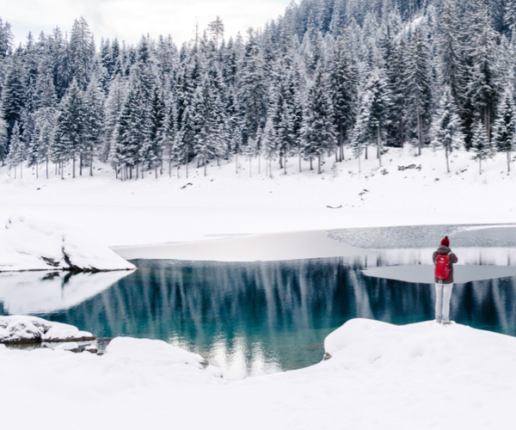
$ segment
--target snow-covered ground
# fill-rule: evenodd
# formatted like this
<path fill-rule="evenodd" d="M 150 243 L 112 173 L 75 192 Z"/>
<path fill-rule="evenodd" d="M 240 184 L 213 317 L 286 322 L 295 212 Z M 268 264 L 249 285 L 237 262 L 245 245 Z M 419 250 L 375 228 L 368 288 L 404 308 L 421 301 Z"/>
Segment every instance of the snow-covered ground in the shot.
<path fill-rule="evenodd" d="M 68 429 L 71 422 L 76 429 L 111 428 L 138 429 L 144 427 L 156 430 L 177 427 L 194 430 L 208 427 L 214 429 L 355 429 L 409 430 L 438 428 L 445 429 L 509 430 L 514 428 L 516 413 L 513 405 L 516 394 L 516 339 L 459 325 L 444 327 L 433 322 L 399 326 L 368 320 L 355 319 L 349 322 L 326 338 L 325 347 L 333 358 L 305 369 L 232 381 L 221 379 L 216 369 L 210 366 L 205 370 L 200 357 L 159 341 L 115 338 L 104 356 L 47 349 L 31 351 L 8 350 L 0 345 L 0 364 L 2 426 L 11 430 L 37 428 Z"/>
<path fill-rule="evenodd" d="M 288 175 L 284 176 L 274 162 L 273 180 L 265 175 L 263 159 L 261 174 L 257 169 L 257 160 L 253 161 L 253 176 L 249 177 L 249 163 L 244 160 L 237 175 L 234 163 L 208 167 L 208 176 L 203 177 L 203 169 L 190 168 L 190 177 L 186 180 L 184 168 L 170 179 L 167 172 L 156 180 L 152 174 L 147 174 L 144 180 L 120 181 L 115 179 L 111 168 L 99 165 L 92 178 L 86 176 L 74 179 L 67 175 L 65 181 L 53 176 L 49 180 L 26 173 L 23 180 L 9 178 L 6 167 L 0 168 L 0 220 L 14 213 L 34 217 L 85 233 L 92 239 L 110 246 L 146 245 L 225 238 L 246 234 L 262 234 L 358 227 L 401 225 L 491 223 L 510 223 L 516 220 L 516 200 L 512 198 L 516 184 L 516 173 L 506 174 L 505 158 L 501 155 L 485 163 L 483 175 L 479 175 L 478 166 L 466 152 L 454 153 L 451 158 L 451 173 L 447 175 L 444 154 L 425 149 L 422 157 L 415 157 L 411 149 L 400 150 L 390 149 L 383 157 L 383 168 L 374 157 L 362 162 L 362 173 L 358 173 L 358 163 L 353 158 L 337 164 L 328 156 L 321 175 L 309 170 L 307 163 L 303 163 L 303 172 L 299 173 L 297 159 L 289 159 Z M 413 164 L 422 168 L 398 170 L 398 166 L 409 166 Z"/>
<path fill-rule="evenodd" d="M 326 348 L 333 358 L 306 369 L 232 381 L 223 380 L 213 366 L 205 370 L 198 357 L 158 341 L 127 339 L 114 341 L 105 356 L 56 350 L 17 351 L 0 346 L 0 405 L 3 423 L 8 429 L 45 428 L 103 428 L 167 428 L 176 424 L 185 429 L 213 428 L 218 429 L 425 429 L 438 428 L 506 430 L 514 428 L 516 412 L 512 406 L 516 393 L 516 339 L 459 325 L 445 327 L 429 322 L 399 327 L 368 320 L 353 320 L 327 338 Z M 451 156 L 451 174 L 446 173 L 444 155 L 425 150 L 423 157 L 414 157 L 413 151 L 388 149 L 380 169 L 376 158 L 363 162 L 361 174 L 355 159 L 336 164 L 327 157 L 322 176 L 307 170 L 298 174 L 297 160 L 290 160 L 288 176 L 283 176 L 276 166 L 272 179 L 258 172 L 255 160 L 251 177 L 248 162 L 243 162 L 237 175 L 234 164 L 210 167 L 205 178 L 202 169 L 192 169 L 190 178 L 163 176 L 156 180 L 149 173 L 144 180 L 118 182 L 109 168 L 99 165 L 94 177 L 38 179 L 25 173 L 23 181 L 10 179 L 5 168 L 0 168 L 0 220 L 13 215 L 37 220 L 38 225 L 56 225 L 64 231 L 76 231 L 101 244 L 112 247 L 152 245 L 234 238 L 235 236 L 393 225 L 513 223 L 516 215 L 515 176 L 506 174 L 505 158 L 500 155 L 485 164 L 485 172 L 479 176 L 477 164 L 464 151 Z M 276 255 L 287 256 L 299 251 L 305 259 L 326 252 L 320 233 L 301 245 L 283 247 Z M 189 251 L 189 258 L 204 258 L 210 253 L 222 254 L 236 250 L 220 241 L 206 247 L 201 243 Z M 267 238 L 260 238 L 261 254 L 267 254 Z M 337 243 L 341 252 L 351 252 L 349 247 Z M 422 167 L 399 170 L 398 166 L 414 165 Z"/>

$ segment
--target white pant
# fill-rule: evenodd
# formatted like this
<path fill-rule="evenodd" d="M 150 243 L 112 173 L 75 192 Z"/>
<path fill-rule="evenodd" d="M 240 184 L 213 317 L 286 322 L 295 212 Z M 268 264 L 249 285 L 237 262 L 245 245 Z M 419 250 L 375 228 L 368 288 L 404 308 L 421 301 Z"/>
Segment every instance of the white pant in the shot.
<path fill-rule="evenodd" d="M 453 283 L 449 284 L 435 283 L 436 296 L 435 309 L 435 318 L 437 322 L 449 322 L 450 301 L 453 287 Z"/>

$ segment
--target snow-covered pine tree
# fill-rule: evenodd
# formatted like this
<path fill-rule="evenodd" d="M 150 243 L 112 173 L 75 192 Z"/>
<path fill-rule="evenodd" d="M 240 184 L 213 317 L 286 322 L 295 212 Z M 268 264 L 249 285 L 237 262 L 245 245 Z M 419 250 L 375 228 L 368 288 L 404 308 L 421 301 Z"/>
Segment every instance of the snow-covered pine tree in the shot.
<path fill-rule="evenodd" d="M 271 117 L 269 117 L 262 135 L 262 143 L 264 150 L 264 157 L 268 163 L 268 167 L 269 177 L 272 178 L 272 161 L 276 158 L 277 154 L 277 140 L 275 136 L 275 131 Z"/>
<path fill-rule="evenodd" d="M 494 144 L 498 152 L 505 152 L 507 159 L 507 172 L 510 173 L 510 168 L 511 154 L 514 149 L 516 138 L 516 112 L 511 91 L 507 90 L 504 94 L 502 101 L 499 107 L 498 116 L 494 124 L 493 139 Z"/>
<path fill-rule="evenodd" d="M 77 84 L 81 90 L 85 90 L 89 82 L 93 67 L 93 61 L 95 53 L 95 49 L 92 38 L 92 34 L 86 21 L 82 16 L 79 20 L 75 20 L 71 31 L 70 40 L 68 48 L 71 73 Z"/>
<path fill-rule="evenodd" d="M 267 109 L 267 93 L 262 54 L 257 41 L 254 31 L 250 29 L 248 33 L 248 40 L 245 46 L 245 54 L 243 60 L 239 83 L 240 87 L 240 94 L 242 107 L 244 111 L 244 144 L 246 144 L 248 138 L 255 138 L 259 128 L 265 125 Z"/>
<path fill-rule="evenodd" d="M 377 157 L 379 161 L 379 165 L 382 166 L 381 156 L 382 148 L 382 133 L 387 121 L 387 114 L 390 100 L 385 79 L 380 70 L 377 70 L 373 72 L 369 82 L 367 91 L 371 92 L 370 94 L 368 106 L 369 112 L 367 115 L 368 121 L 366 124 L 366 131 L 370 142 L 376 142 L 377 150 Z"/>
<path fill-rule="evenodd" d="M 55 133 L 57 110 L 53 107 L 42 107 L 35 113 L 35 129 L 33 141 L 34 148 L 31 148 L 38 163 L 44 161 L 45 163 L 46 178 L 48 179 L 49 175 L 49 162 Z"/>
<path fill-rule="evenodd" d="M 303 131 L 303 147 L 306 148 L 310 155 L 314 154 L 318 160 L 318 174 L 322 174 L 321 165 L 321 159 L 324 154 L 329 152 L 335 147 L 335 134 L 332 123 L 333 113 L 330 101 L 328 97 L 329 89 L 327 78 L 321 66 L 316 73 L 314 82 L 308 92 L 307 101 L 306 112 L 304 116 Z"/>
<path fill-rule="evenodd" d="M 67 93 L 63 99 L 59 107 L 59 112 L 56 121 L 56 130 L 54 143 L 52 149 L 52 159 L 60 164 L 61 168 L 61 172 L 63 175 L 63 167 L 65 163 L 72 159 L 73 167 L 72 177 L 75 178 L 75 165 L 77 160 L 84 149 L 85 137 L 85 108 L 83 95 L 76 81 L 74 79 Z"/>
<path fill-rule="evenodd" d="M 482 161 L 486 160 L 493 157 L 493 151 L 489 143 L 485 127 L 482 123 L 482 121 L 478 121 L 476 126 L 471 148 L 474 153 L 473 160 L 478 160 L 479 164 L 479 173 L 482 174 Z"/>
<path fill-rule="evenodd" d="M 1 114 L 0 116 L 0 161 L 2 164 L 2 166 L 5 165 L 5 160 L 7 156 L 8 141 L 7 124 L 5 120 L 3 118 Z"/>
<path fill-rule="evenodd" d="M 90 169 L 90 176 L 93 176 L 93 157 L 99 155 L 104 135 L 105 114 L 104 113 L 104 95 L 97 79 L 93 76 L 84 95 L 84 142 L 80 160 L 88 162 Z M 81 172 L 82 175 L 82 167 Z"/>
<path fill-rule="evenodd" d="M 454 102 L 450 87 L 446 87 L 440 101 L 439 106 L 432 125 L 432 143 L 435 148 L 443 148 L 445 152 L 447 171 L 450 174 L 449 161 L 449 154 L 458 149 L 464 144 L 464 136 L 461 129 L 461 124 L 457 109 Z"/>
<path fill-rule="evenodd" d="M 408 74 L 409 94 L 409 104 L 412 115 L 413 121 L 418 142 L 418 153 L 420 156 L 425 140 L 425 134 L 431 119 L 430 115 L 432 101 L 431 80 L 429 50 L 425 35 L 420 24 L 414 31 L 410 45 L 409 56 Z"/>
<path fill-rule="evenodd" d="M 465 79 L 467 78 L 463 54 L 464 49 L 461 44 L 461 25 L 459 11 L 455 0 L 444 0 L 437 29 L 436 42 L 438 53 L 441 84 L 449 87 L 455 104 L 460 110 L 464 103 L 466 87 Z"/>
<path fill-rule="evenodd" d="M 477 25 L 472 24 L 471 47 L 468 54 L 472 65 L 471 76 L 468 86 L 468 91 L 475 110 L 475 118 L 480 119 L 484 125 L 489 143 L 491 139 L 491 124 L 495 116 L 496 108 L 501 90 L 498 73 L 499 67 L 498 55 L 497 35 L 491 26 L 490 18 L 488 14 L 488 10 L 483 0 L 475 0 L 473 5 L 478 6 L 478 10 L 472 12 L 471 20 Z"/>
<path fill-rule="evenodd" d="M 115 156 L 116 139 L 114 138 L 119 118 L 123 109 L 124 104 L 127 93 L 126 82 L 123 81 L 120 74 L 116 74 L 110 87 L 110 91 L 105 104 L 105 111 L 103 143 L 99 152 L 99 158 L 101 162 L 110 162 L 118 175 L 118 163 L 110 157 Z"/>
<path fill-rule="evenodd" d="M 344 160 L 344 142 L 349 139 L 354 124 L 357 99 L 357 72 L 348 48 L 349 41 L 345 35 L 340 35 L 334 45 L 330 60 L 329 73 L 331 100 L 333 108 L 333 120 L 338 136 L 339 155 L 338 156 L 339 161 Z"/>
<path fill-rule="evenodd" d="M 141 155 L 143 163 L 147 164 L 149 168 L 153 168 L 155 172 L 155 177 L 157 180 L 158 174 L 158 165 L 162 171 L 164 134 L 165 105 L 162 95 L 157 86 L 154 89 L 150 107 L 150 133 L 148 141 L 149 145 L 143 148 Z"/>
<path fill-rule="evenodd" d="M 370 121 L 371 104 L 372 94 L 371 90 L 366 90 L 359 93 L 359 109 L 357 117 L 351 136 L 351 145 L 354 157 L 358 160 L 359 172 L 361 172 L 361 164 L 360 159 L 365 150 L 370 138 L 368 125 Z"/>
<path fill-rule="evenodd" d="M 7 163 L 10 169 L 14 168 L 14 178 L 16 178 L 16 171 L 18 166 L 20 166 L 20 180 L 23 176 L 23 163 L 26 159 L 27 155 L 25 142 L 21 138 L 19 125 L 16 121 L 13 127 L 11 141 L 10 150 L 7 159 Z"/>
<path fill-rule="evenodd" d="M 10 142 L 13 128 L 15 123 L 21 121 L 20 115 L 21 117 L 22 110 L 25 105 L 25 98 L 26 90 L 24 86 L 24 73 L 21 62 L 16 53 L 11 59 L 11 63 L 8 70 L 5 82 L 3 86 L 2 95 L 2 105 L 1 110 L 3 117 L 7 124 L 8 146 Z"/>
<path fill-rule="evenodd" d="M 114 157 L 119 164 L 123 169 L 122 179 L 132 179 L 133 175 L 133 169 L 136 168 L 135 180 L 138 178 L 138 168 L 141 158 L 142 148 L 149 145 L 150 133 L 151 126 L 150 121 L 150 112 L 146 96 L 147 92 L 140 78 L 139 68 L 135 68 L 132 73 L 127 96 L 125 100 L 123 109 L 119 118 L 116 134 L 116 147 Z"/>

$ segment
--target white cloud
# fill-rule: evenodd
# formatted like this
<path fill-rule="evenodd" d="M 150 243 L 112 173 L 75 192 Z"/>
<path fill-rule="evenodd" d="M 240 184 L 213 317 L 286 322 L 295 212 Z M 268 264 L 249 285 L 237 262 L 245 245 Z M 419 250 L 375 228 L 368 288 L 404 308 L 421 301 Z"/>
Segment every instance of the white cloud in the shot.
<path fill-rule="evenodd" d="M 268 21 L 283 13 L 290 0 L 111 0 L 0 0 L 0 18 L 12 24 L 17 43 L 24 41 L 29 31 L 37 36 L 42 31 L 48 33 L 56 26 L 69 33 L 74 20 L 82 16 L 86 19 L 97 39 L 117 37 L 130 43 L 138 42 L 142 34 L 150 33 L 154 38 L 160 34 L 172 36 L 175 42 L 179 44 L 193 37 L 197 19 L 201 32 L 218 14 L 225 24 L 226 36 L 235 35 L 239 30 L 243 35 L 248 27 L 262 27 Z"/>

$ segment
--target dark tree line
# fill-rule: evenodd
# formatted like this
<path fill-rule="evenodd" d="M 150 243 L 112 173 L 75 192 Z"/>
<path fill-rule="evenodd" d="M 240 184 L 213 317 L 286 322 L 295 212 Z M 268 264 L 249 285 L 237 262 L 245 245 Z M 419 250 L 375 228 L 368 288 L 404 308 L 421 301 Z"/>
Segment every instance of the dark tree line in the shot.
<path fill-rule="evenodd" d="M 497 151 L 506 153 L 509 170 L 515 137 L 514 96 L 516 47 L 512 37 L 516 21 L 516 0 L 304 0 L 287 8 L 284 16 L 234 38 L 224 39 L 224 23 L 218 18 L 192 40 L 178 48 L 168 36 L 155 40 L 144 36 L 136 46 L 102 39 L 98 47 L 85 19 L 76 20 L 68 38 L 57 27 L 51 34 L 29 35 L 26 42 L 15 48 L 10 25 L 0 20 L 0 160 L 21 176 L 26 165 L 48 177 L 51 172 L 62 175 L 64 166 L 72 165 L 72 175 L 93 174 L 93 165 L 98 161 L 111 164 L 120 180 L 169 174 L 194 162 L 206 172 L 208 164 L 234 161 L 237 169 L 241 159 L 265 158 L 265 172 L 271 174 L 271 164 L 275 159 L 286 173 L 293 158 L 312 169 L 314 160 L 320 173 L 324 157 L 332 154 L 337 162 L 344 160 L 346 149 L 360 160 L 372 144 L 380 164 L 385 147 L 415 146 L 419 154 L 428 147 L 441 148 L 447 160 L 451 151 L 465 147 L 481 163 Z"/>

